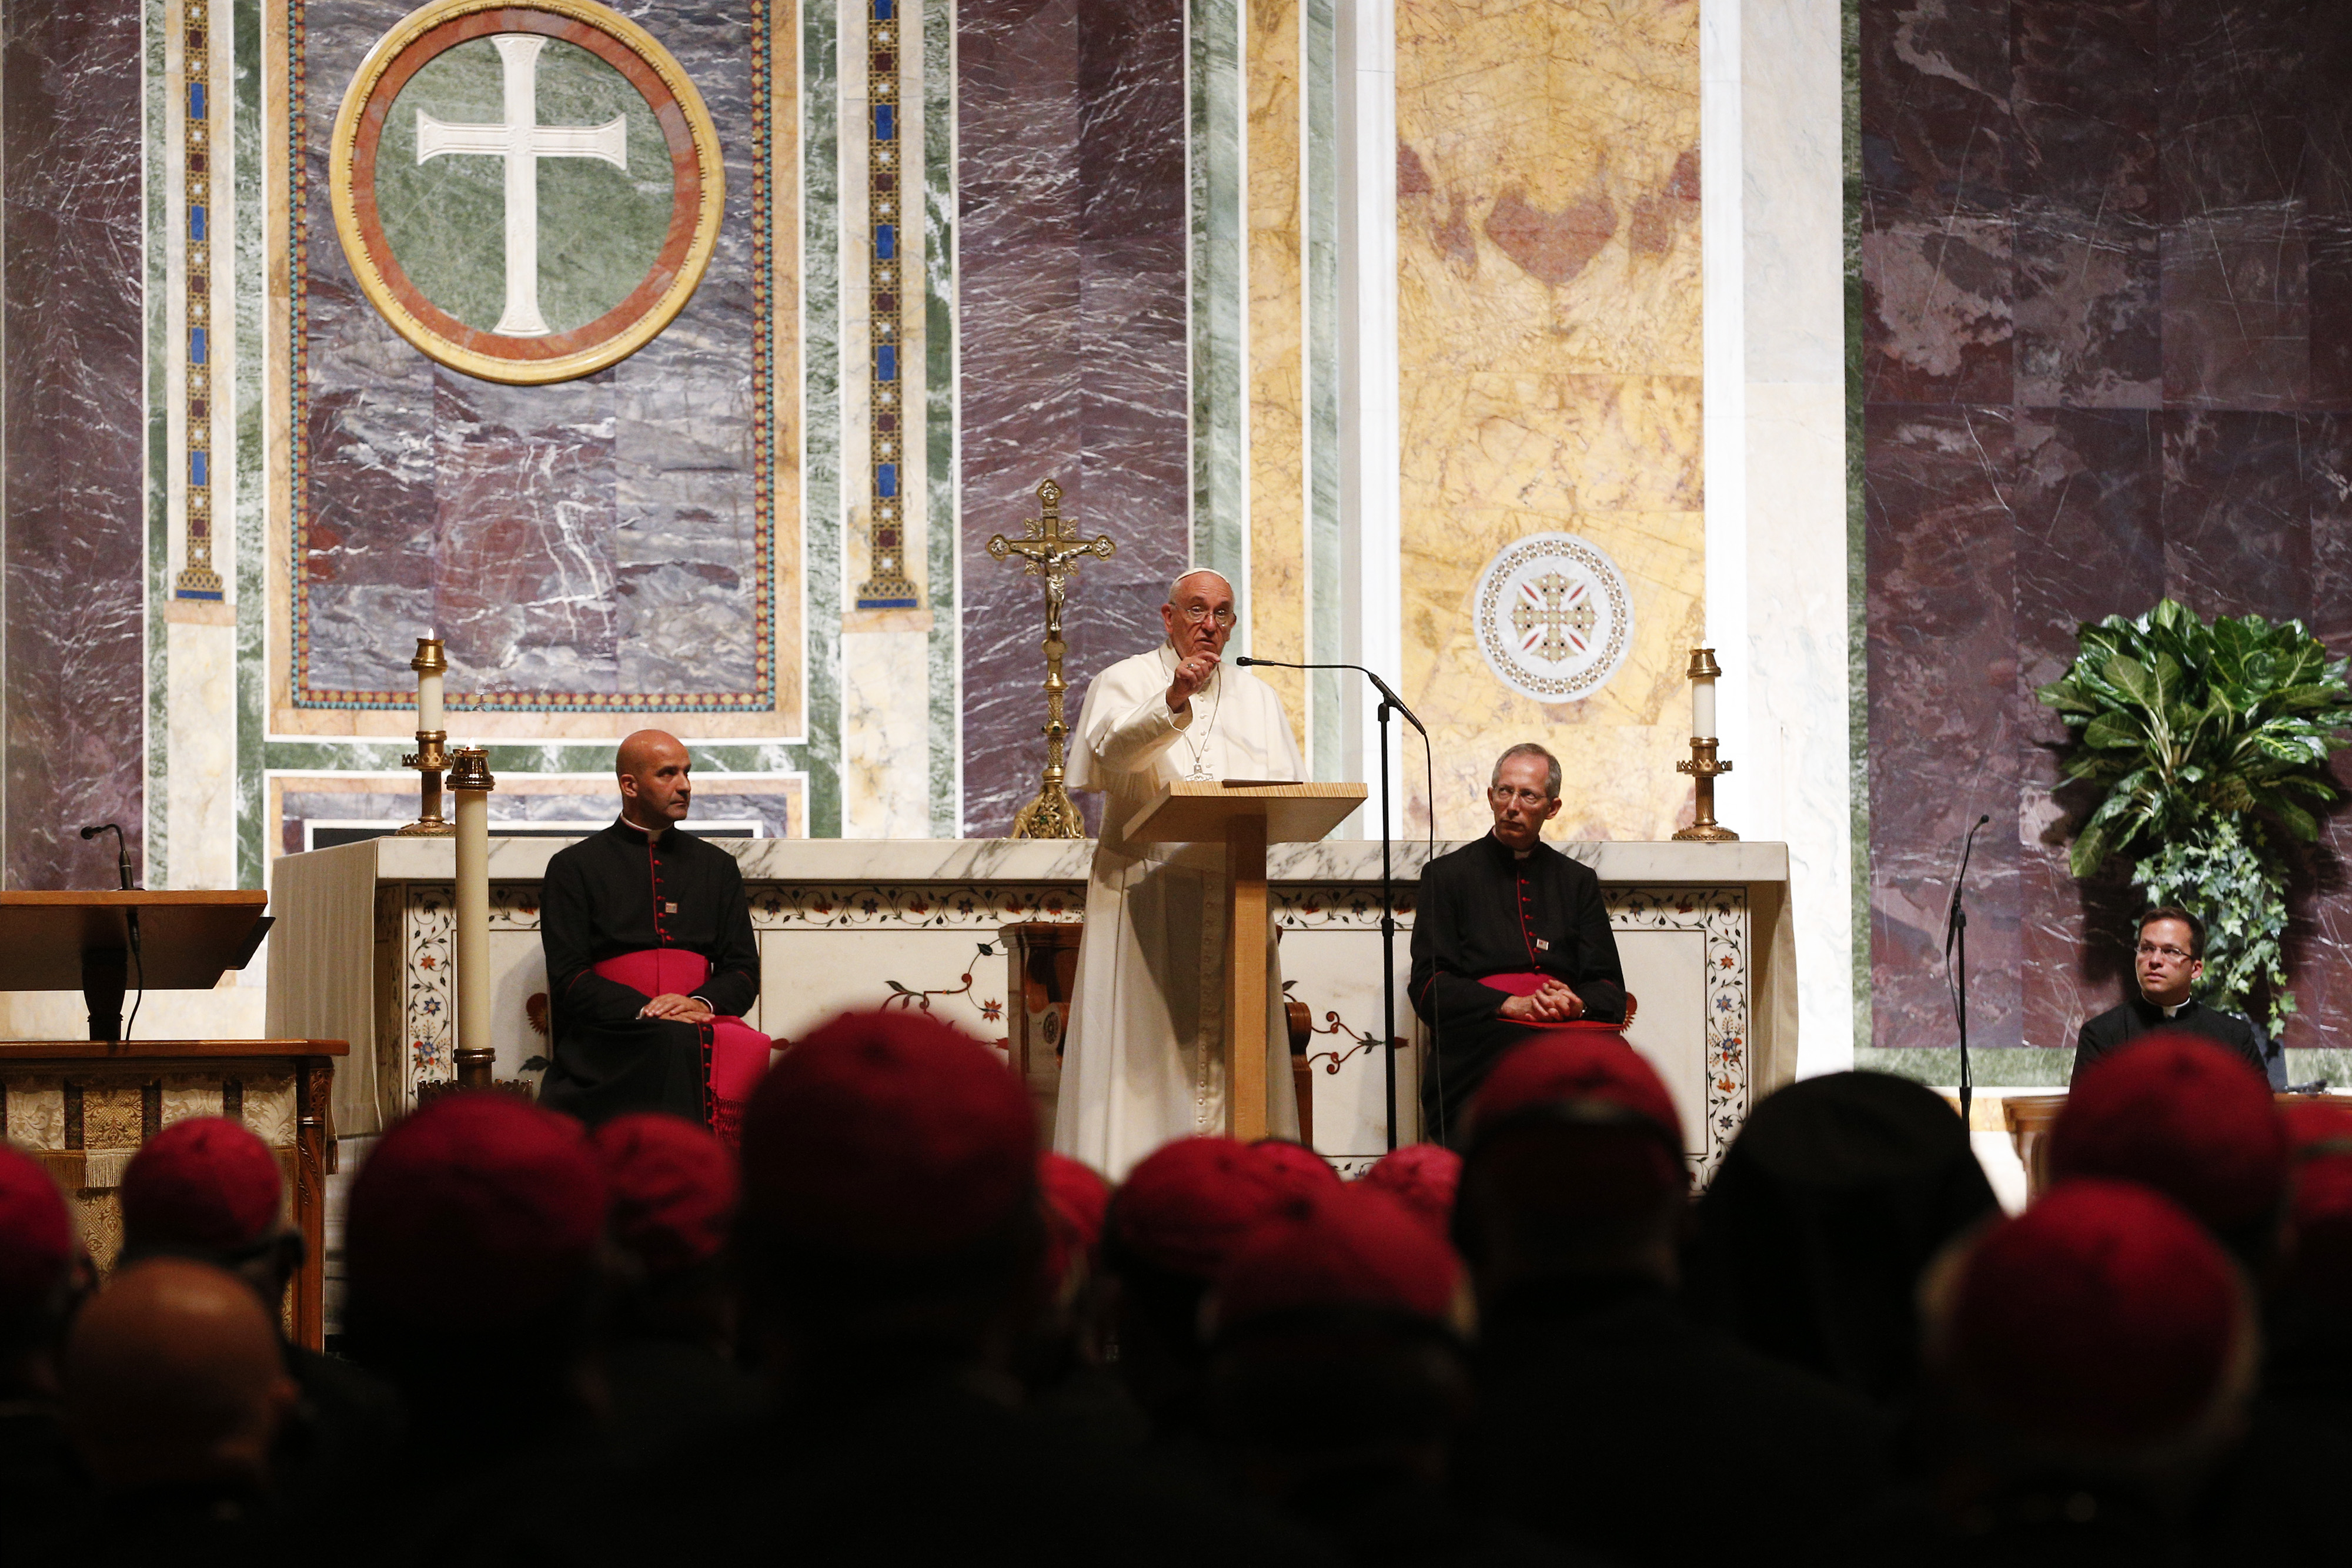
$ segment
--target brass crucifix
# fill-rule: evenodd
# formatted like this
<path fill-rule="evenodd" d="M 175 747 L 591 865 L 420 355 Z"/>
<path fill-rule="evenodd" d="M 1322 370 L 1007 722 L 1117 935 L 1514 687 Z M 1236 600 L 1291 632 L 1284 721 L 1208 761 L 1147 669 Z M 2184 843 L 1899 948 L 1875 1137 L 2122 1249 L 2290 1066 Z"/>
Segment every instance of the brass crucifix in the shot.
<path fill-rule="evenodd" d="M 1001 561 L 1016 555 L 1024 559 L 1025 574 L 1043 576 L 1046 592 L 1045 656 L 1048 717 L 1044 730 L 1047 747 L 1041 791 L 1016 814 L 1011 837 L 1078 839 L 1086 837 L 1083 819 L 1065 787 L 1067 735 L 1062 617 L 1068 577 L 1087 555 L 1108 559 L 1117 548 L 1106 535 L 1084 541 L 1059 514 L 1062 488 L 1049 478 L 1036 488 L 1042 517 L 1024 519 L 1024 537 L 1014 540 L 1000 533 L 986 543 L 989 555 Z"/>

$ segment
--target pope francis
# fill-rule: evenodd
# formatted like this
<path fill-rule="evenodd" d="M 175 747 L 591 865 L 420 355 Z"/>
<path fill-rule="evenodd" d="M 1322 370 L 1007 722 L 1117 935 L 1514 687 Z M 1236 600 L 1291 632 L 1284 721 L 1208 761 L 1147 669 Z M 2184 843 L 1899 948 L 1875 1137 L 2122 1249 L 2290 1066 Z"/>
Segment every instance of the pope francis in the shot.
<path fill-rule="evenodd" d="M 1278 695 L 1265 683 L 1220 660 L 1234 624 L 1234 592 L 1221 574 L 1198 570 L 1178 579 L 1160 612 L 1166 636 L 1160 647 L 1114 664 L 1093 680 L 1081 709 L 1068 779 L 1071 787 L 1108 795 L 1092 866 L 1055 1120 L 1055 1148 L 1119 1180 L 1135 1163 L 1171 1138 L 1224 1131 L 1223 845 L 1129 841 L 1120 830 L 1170 782 L 1203 779 L 1301 780 L 1304 764 Z M 1273 933 L 1269 928 L 1268 1131 L 1296 1138 L 1298 1126 Z"/>

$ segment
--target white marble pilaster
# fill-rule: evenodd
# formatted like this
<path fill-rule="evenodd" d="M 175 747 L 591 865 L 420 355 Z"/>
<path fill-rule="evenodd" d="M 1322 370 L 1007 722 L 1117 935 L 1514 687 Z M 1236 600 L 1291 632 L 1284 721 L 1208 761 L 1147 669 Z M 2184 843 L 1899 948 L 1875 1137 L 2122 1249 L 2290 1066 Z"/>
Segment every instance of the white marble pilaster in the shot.
<path fill-rule="evenodd" d="M 1395 682 L 1402 677 L 1401 489 L 1394 0 L 1339 0 L 1337 20 L 1339 235 L 1339 500 L 1342 580 L 1352 586 L 1343 611 L 1341 659 L 1365 664 Z M 1343 688 L 1355 690 L 1341 743 L 1346 772 L 1352 779 L 1375 779 L 1379 772 L 1376 695 L 1359 677 L 1342 675 Z M 1378 798 L 1342 831 L 1377 831 Z M 1401 747 L 1392 748 L 1389 765 L 1402 779 Z"/>
<path fill-rule="evenodd" d="M 1723 752 L 1737 764 L 1717 797 L 1722 820 L 1745 835 L 1788 843 L 1798 972 L 1800 1071 L 1808 1074 L 1850 1067 L 1853 1059 L 1852 791 L 1848 760 L 1849 704 L 1842 220 L 1840 9 L 1836 0 L 1702 0 L 1704 165 L 1708 626 L 1727 673 L 1720 691 Z"/>

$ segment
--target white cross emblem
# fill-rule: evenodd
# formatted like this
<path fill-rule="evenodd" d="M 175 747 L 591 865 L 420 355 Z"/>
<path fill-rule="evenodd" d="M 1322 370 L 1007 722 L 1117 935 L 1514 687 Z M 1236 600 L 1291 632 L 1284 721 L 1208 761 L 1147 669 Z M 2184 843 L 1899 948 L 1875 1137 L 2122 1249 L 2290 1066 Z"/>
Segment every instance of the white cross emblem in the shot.
<path fill-rule="evenodd" d="M 503 120 L 496 124 L 449 124 L 419 109 L 416 122 L 416 158 L 419 164 L 442 154 L 500 156 L 505 160 L 505 294 L 502 313 L 493 331 L 507 336 L 540 336 L 550 332 L 539 304 L 537 160 L 541 157 L 593 157 L 626 171 L 626 120 L 622 115 L 598 126 L 541 126 L 536 121 L 536 63 L 548 39 L 539 35 L 506 34 L 492 38 L 502 58 Z"/>

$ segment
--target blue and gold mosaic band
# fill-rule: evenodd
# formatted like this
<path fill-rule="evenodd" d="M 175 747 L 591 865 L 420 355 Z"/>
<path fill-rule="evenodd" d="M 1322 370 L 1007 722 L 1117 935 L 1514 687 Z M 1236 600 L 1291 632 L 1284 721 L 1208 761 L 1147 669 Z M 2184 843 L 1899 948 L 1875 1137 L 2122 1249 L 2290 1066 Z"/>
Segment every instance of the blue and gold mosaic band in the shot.
<path fill-rule="evenodd" d="M 871 420 L 869 576 L 857 591 L 856 609 L 916 609 L 919 594 L 905 568 L 904 479 L 908 432 L 905 426 L 903 318 L 900 254 L 906 228 L 900 209 L 902 162 L 901 61 L 898 0 L 868 0 L 868 71 L 870 104 L 868 131 L 869 310 L 873 329 L 868 388 Z"/>
<path fill-rule="evenodd" d="M 210 47 L 207 0 L 187 0 L 183 14 L 184 265 L 185 564 L 173 580 L 175 600 L 221 601 L 225 596 L 223 580 L 212 561 L 212 399 L 214 341 L 210 315 L 211 262 Z"/>

